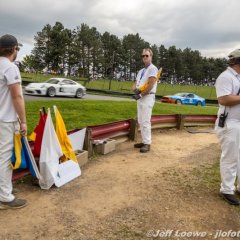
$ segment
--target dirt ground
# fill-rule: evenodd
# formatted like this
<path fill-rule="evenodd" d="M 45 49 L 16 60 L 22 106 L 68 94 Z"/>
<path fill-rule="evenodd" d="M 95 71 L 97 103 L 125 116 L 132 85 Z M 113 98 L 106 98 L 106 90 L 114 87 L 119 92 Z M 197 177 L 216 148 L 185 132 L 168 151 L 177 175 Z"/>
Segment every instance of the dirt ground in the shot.
<path fill-rule="evenodd" d="M 16 196 L 28 199 L 29 204 L 26 208 L 15 210 L 1 210 L 0 215 L 0 239 L 17 240 L 25 239 L 29 240 L 44 239 L 108 240 L 151 239 L 196 239 L 191 232 L 199 232 L 203 234 L 205 239 L 233 239 L 229 237 L 214 237 L 218 230 L 227 231 L 240 231 L 240 208 L 228 205 L 218 196 L 219 180 L 217 164 L 220 154 L 220 146 L 214 133 L 201 133 L 193 134 L 183 130 L 172 130 L 155 130 L 153 134 L 153 142 L 151 152 L 144 154 L 139 153 L 137 149 L 133 149 L 133 142 L 126 142 L 119 144 L 115 152 L 104 156 L 97 156 L 82 168 L 82 176 L 61 188 L 52 188 L 48 191 L 41 190 L 38 186 L 33 186 L 28 179 L 13 185 L 21 191 Z"/>

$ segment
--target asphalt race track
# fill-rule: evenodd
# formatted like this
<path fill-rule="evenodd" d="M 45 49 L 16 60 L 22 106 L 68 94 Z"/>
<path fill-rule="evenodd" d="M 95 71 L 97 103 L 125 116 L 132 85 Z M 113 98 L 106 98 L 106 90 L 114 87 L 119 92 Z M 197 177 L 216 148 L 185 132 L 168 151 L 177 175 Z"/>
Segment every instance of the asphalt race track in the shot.
<path fill-rule="evenodd" d="M 134 99 L 128 98 L 107 96 L 101 95 L 87 94 L 81 99 L 70 97 L 55 97 L 39 96 L 25 95 L 24 93 L 24 97 L 25 101 L 39 101 L 43 100 L 47 101 L 56 100 L 64 100 L 62 101 L 75 100 L 79 101 L 88 100 L 101 100 L 118 101 L 135 101 Z M 209 104 L 205 105 L 208 107 L 212 107 L 216 108 L 219 106 L 217 105 L 207 105 Z M 158 102 L 156 99 L 156 103 L 160 103 L 162 102 Z"/>
<path fill-rule="evenodd" d="M 65 100 L 63 101 L 70 100 L 76 100 L 80 101 L 85 100 L 103 100 L 120 101 L 136 101 L 130 98 L 113 97 L 109 96 L 97 95 L 87 94 L 81 99 L 79 99 L 71 97 L 55 97 L 39 96 L 25 95 L 24 93 L 24 99 L 27 101 L 31 101 L 52 100 Z"/>

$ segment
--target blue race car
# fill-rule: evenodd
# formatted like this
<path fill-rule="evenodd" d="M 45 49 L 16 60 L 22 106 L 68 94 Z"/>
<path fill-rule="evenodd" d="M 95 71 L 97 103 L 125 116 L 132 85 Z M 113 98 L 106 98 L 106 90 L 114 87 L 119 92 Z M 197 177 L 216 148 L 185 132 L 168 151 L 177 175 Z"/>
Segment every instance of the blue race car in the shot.
<path fill-rule="evenodd" d="M 191 93 L 177 93 L 177 94 L 165 96 L 160 99 L 161 102 L 166 103 L 183 104 L 192 105 L 201 106 L 205 106 L 206 102 L 204 98 L 198 96 L 198 95 Z"/>

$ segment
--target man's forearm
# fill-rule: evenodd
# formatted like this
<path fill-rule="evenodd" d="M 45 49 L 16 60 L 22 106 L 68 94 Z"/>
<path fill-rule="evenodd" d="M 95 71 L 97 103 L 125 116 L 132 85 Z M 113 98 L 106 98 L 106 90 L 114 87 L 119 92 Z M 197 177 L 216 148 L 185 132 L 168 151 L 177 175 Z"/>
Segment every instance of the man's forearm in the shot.
<path fill-rule="evenodd" d="M 142 97 L 143 96 L 149 93 L 152 89 L 155 83 L 156 82 L 152 83 L 154 82 L 149 82 L 148 87 L 143 91 L 142 91 L 141 95 L 142 93 Z"/>
<path fill-rule="evenodd" d="M 25 106 L 24 100 L 23 98 L 21 85 L 18 83 L 10 85 L 9 84 L 9 89 L 11 93 L 13 104 L 16 112 L 19 117 L 19 118 L 22 123 L 26 123 L 26 119 Z"/>
<path fill-rule="evenodd" d="M 26 123 L 26 119 L 25 106 L 24 100 L 22 95 L 17 95 L 19 96 L 14 96 L 12 99 L 14 107 L 21 122 L 22 123 Z"/>
<path fill-rule="evenodd" d="M 240 96 L 238 95 L 229 95 L 227 96 L 223 96 L 218 98 L 219 105 L 220 104 L 226 106 L 233 106 L 239 104 L 240 104 Z"/>
<path fill-rule="evenodd" d="M 136 88 L 136 82 L 134 82 L 134 85 L 133 83 L 132 87 L 133 92 Z"/>

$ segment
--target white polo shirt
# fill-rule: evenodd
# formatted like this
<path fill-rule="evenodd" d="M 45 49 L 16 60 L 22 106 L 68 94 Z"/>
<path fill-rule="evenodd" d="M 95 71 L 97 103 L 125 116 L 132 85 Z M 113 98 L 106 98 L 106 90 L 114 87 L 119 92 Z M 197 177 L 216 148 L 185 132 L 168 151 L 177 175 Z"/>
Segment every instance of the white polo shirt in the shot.
<path fill-rule="evenodd" d="M 18 67 L 7 58 L 5 57 L 0 57 L 0 121 L 7 122 L 12 122 L 17 121 L 17 115 L 12 101 L 11 94 L 8 87 L 9 85 L 17 83 L 21 83 L 21 78 L 20 73 Z"/>
<path fill-rule="evenodd" d="M 158 72 L 158 70 L 156 66 L 152 64 L 151 64 L 146 68 L 144 68 L 139 71 L 136 78 L 136 86 L 137 88 L 145 84 L 147 81 L 149 77 L 156 77 Z M 156 93 L 157 83 L 157 81 L 156 81 L 153 87 L 150 92 L 152 93 Z"/>
<path fill-rule="evenodd" d="M 215 84 L 217 97 L 225 96 L 230 95 L 237 95 L 240 90 L 240 74 L 237 73 L 233 68 L 229 67 L 222 73 L 221 73 L 217 79 Z M 238 105 L 231 106 L 227 106 L 226 108 L 226 112 L 228 112 L 227 120 L 236 120 L 240 121 L 240 104 L 236 104 Z M 225 106 L 219 104 L 218 116 L 224 112 Z"/>

